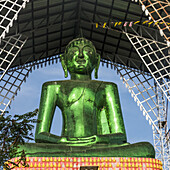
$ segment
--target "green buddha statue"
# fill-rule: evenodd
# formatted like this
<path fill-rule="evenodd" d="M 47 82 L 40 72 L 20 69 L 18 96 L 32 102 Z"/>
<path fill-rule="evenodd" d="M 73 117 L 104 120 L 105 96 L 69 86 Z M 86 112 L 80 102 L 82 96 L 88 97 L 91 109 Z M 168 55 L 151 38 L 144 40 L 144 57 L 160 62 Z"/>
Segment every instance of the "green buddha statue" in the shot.
<path fill-rule="evenodd" d="M 133 144 L 127 143 L 126 134 L 121 109 L 118 92 L 117 85 L 111 82 L 96 81 L 91 79 L 91 73 L 95 68 L 95 77 L 97 80 L 98 74 L 98 70 L 100 62 L 100 57 L 91 41 L 84 38 L 78 38 L 71 41 L 67 46 L 64 53 L 61 57 L 61 62 L 66 78 L 69 72 L 71 76 L 71 80 L 47 82 L 43 84 L 38 118 L 41 122 L 37 124 L 35 136 L 35 144 L 27 144 L 20 146 L 21 151 L 23 148 L 28 156 L 96 156 L 139 157 L 148 157 L 155 158 L 155 153 L 153 147 L 150 143 L 144 142 Z M 56 106 L 62 111 L 63 121 L 62 135 L 60 137 L 50 133 L 51 127 Z"/>

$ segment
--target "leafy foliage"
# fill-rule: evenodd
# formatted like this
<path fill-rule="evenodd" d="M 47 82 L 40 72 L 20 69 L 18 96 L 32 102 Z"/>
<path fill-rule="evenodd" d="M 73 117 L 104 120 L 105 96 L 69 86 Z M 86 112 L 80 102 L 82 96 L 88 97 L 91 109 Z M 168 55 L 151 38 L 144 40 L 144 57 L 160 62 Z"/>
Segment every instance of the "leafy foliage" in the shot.
<path fill-rule="evenodd" d="M 29 140 L 33 140 L 33 136 L 32 129 L 34 128 L 33 123 L 36 123 L 37 121 L 38 120 L 34 118 L 37 114 L 38 113 L 38 109 L 34 110 L 36 111 L 25 113 L 27 114 L 19 115 L 13 115 L 15 116 L 7 115 L 1 115 L 0 118 L 0 167 L 4 166 L 4 169 L 9 170 L 15 167 L 18 167 L 20 162 L 22 165 L 23 166 L 27 166 L 26 163 L 26 161 L 24 151 L 23 151 L 19 153 L 17 151 L 18 146 L 21 144 L 23 144 Z M 7 160 L 9 160 L 14 157 L 16 157 L 17 153 L 21 155 L 20 159 L 16 162 L 13 162 Z M 7 161 L 12 165 L 11 168 L 8 163 L 4 163 Z"/>

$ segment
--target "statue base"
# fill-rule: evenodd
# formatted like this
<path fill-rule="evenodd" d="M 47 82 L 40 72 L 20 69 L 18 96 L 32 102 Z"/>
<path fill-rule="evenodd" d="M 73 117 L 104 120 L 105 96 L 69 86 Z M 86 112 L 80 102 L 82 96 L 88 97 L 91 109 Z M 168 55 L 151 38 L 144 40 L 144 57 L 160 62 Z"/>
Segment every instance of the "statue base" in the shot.
<path fill-rule="evenodd" d="M 38 143 L 27 143 L 23 145 L 20 145 L 20 147 L 17 151 L 25 151 L 27 157 L 55 157 L 140 157 L 151 158 L 155 158 L 155 151 L 153 147 L 150 143 L 146 142 L 139 142 L 141 143 L 129 144 L 127 143 L 122 145 L 102 144 L 96 144 L 85 146 L 71 146 L 67 144 L 58 144 Z"/>
<path fill-rule="evenodd" d="M 64 170 L 114 170 L 142 170 L 163 170 L 162 166 L 162 162 L 156 159 L 151 158 L 147 158 L 121 157 L 27 157 L 26 160 L 29 166 L 25 168 L 20 166 L 18 169 L 18 167 L 13 169 L 14 170 Z M 13 158 L 12 161 L 17 162 L 17 159 L 20 159 L 18 158 Z"/>

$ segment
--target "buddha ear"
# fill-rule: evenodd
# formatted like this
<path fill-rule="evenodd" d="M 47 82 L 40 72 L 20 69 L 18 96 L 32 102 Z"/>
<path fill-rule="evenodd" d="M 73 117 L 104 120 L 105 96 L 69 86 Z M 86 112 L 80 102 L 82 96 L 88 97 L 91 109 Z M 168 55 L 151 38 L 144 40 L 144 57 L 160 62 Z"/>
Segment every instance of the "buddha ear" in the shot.
<path fill-rule="evenodd" d="M 68 76 L 68 72 L 65 59 L 65 54 L 61 54 L 63 55 L 60 55 L 61 62 L 63 70 L 64 70 L 65 78 L 69 77 Z"/>
<path fill-rule="evenodd" d="M 99 54 L 97 53 L 96 52 L 97 62 L 95 69 L 95 78 L 98 79 L 98 71 L 100 63 L 100 58 L 101 58 Z"/>

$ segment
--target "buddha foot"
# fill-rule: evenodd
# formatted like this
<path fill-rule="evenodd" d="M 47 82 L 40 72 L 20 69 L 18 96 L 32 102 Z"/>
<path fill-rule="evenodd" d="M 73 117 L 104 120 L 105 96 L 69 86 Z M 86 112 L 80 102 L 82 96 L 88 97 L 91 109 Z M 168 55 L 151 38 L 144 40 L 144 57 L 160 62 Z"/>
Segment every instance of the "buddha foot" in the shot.
<path fill-rule="evenodd" d="M 138 157 L 151 158 L 155 158 L 155 151 L 153 147 L 150 143 L 146 142 L 141 142 L 139 143 L 131 144 L 117 145 L 117 146 L 109 144 L 96 144 L 88 146 L 70 146 L 66 144 L 57 144 L 37 143 L 27 143 L 23 145 L 21 145 L 18 151 L 20 151 L 24 150 L 26 154 L 27 157 L 77 157 L 127 157 Z"/>

